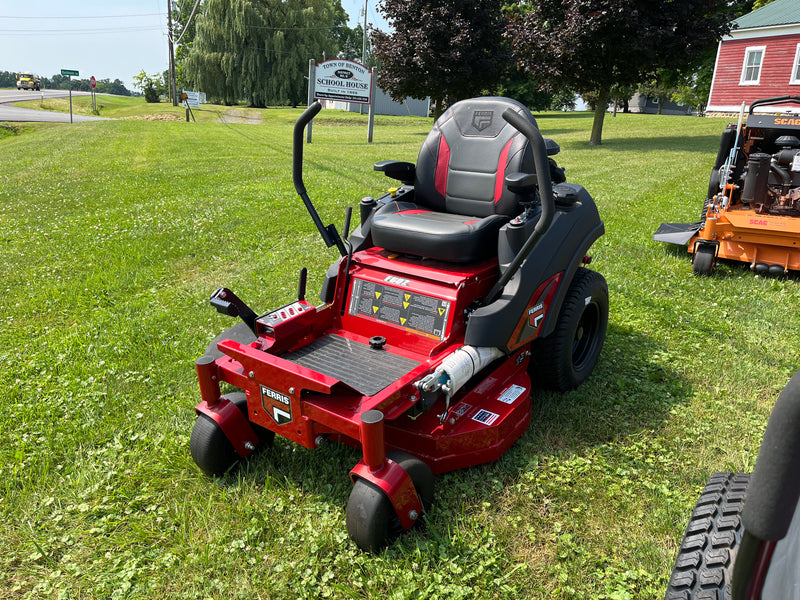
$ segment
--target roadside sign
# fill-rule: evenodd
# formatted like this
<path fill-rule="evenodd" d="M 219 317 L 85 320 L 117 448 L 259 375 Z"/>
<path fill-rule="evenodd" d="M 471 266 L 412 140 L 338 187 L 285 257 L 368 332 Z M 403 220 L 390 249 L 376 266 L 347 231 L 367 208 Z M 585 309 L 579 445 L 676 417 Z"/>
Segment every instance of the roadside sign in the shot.
<path fill-rule="evenodd" d="M 339 100 L 362 104 L 370 104 L 370 98 L 372 74 L 368 68 L 361 64 L 354 61 L 339 59 L 326 60 L 316 65 L 314 84 L 314 97 L 320 99 Z"/>
<path fill-rule="evenodd" d="M 61 69 L 61 75 L 64 76 L 79 76 L 79 70 Z"/>
<path fill-rule="evenodd" d="M 94 76 L 91 76 L 90 79 L 90 83 L 92 88 L 96 88 L 96 80 Z"/>
<path fill-rule="evenodd" d="M 184 91 L 181 96 L 185 95 L 186 97 L 185 99 L 181 98 L 188 104 L 189 107 L 195 108 L 199 108 L 200 102 L 200 92 L 196 91 Z"/>

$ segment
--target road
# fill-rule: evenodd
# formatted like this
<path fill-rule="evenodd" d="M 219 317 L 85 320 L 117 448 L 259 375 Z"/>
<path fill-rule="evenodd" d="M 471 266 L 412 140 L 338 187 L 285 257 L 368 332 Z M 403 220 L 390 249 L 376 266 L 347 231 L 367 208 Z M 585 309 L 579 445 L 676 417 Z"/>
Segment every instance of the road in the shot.
<path fill-rule="evenodd" d="M 43 90 L 39 92 L 35 91 L 0 90 L 0 122 L 11 121 L 33 122 L 37 121 L 46 122 L 70 122 L 70 114 L 24 108 L 12 106 L 13 103 L 44 98 L 51 98 L 68 97 L 68 92 L 63 90 Z M 79 115 L 73 114 L 73 122 L 79 122 L 97 120 L 104 120 L 104 118 L 85 115 Z M 86 95 L 91 93 L 73 91 L 73 96 Z"/>

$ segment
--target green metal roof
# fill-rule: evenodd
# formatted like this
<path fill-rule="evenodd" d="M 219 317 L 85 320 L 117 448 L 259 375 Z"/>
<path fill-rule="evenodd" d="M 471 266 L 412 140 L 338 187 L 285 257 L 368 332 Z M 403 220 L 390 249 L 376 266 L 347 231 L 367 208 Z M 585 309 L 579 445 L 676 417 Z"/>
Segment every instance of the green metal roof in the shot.
<path fill-rule="evenodd" d="M 794 24 L 800 23 L 800 1 L 796 0 L 774 0 L 774 1 L 733 21 L 734 25 L 734 29 L 745 29 L 783 25 Z"/>

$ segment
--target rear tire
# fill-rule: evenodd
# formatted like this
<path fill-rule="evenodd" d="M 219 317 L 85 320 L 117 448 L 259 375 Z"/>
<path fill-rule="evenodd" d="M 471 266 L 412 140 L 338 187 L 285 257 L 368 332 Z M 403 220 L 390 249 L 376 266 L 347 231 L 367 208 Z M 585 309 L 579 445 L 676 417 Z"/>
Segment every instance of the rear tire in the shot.
<path fill-rule="evenodd" d="M 704 244 L 699 244 L 696 248 L 693 260 L 693 271 L 695 275 L 702 276 L 710 276 L 713 272 L 715 261 L 715 248 L 712 246 Z"/>
<path fill-rule="evenodd" d="M 694 508 L 678 552 L 664 600 L 683 600 L 695 599 L 724 600 L 730 598 L 733 567 L 743 531 L 740 517 L 750 476 L 745 474 L 717 473 L 711 476 Z"/>
<path fill-rule="evenodd" d="M 562 392 L 577 388 L 590 376 L 596 364 L 605 339 L 608 322 L 609 300 L 607 284 L 602 275 L 580 266 L 575 274 L 561 308 L 554 331 L 548 337 L 534 341 L 529 370 L 533 385 Z"/>

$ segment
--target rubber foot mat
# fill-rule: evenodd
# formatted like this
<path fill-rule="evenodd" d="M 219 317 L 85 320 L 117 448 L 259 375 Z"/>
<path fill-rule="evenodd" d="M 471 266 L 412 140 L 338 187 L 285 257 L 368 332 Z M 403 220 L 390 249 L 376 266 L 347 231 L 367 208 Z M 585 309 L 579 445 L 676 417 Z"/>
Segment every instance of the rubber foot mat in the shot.
<path fill-rule="evenodd" d="M 281 356 L 285 359 L 315 371 L 338 379 L 363 395 L 373 396 L 419 365 L 419 362 L 381 350 L 376 350 L 367 345 L 333 334 L 321 338 L 298 350 Z"/>

